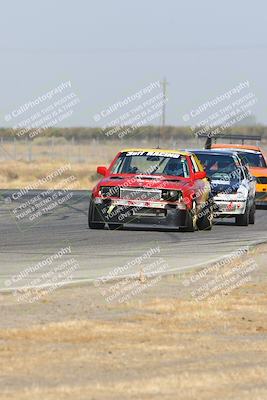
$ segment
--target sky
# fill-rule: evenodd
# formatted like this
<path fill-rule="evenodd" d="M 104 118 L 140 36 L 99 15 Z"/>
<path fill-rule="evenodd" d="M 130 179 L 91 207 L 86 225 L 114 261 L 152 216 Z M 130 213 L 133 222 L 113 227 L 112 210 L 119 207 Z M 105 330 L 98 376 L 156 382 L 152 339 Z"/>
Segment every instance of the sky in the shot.
<path fill-rule="evenodd" d="M 71 87 L 80 102 L 73 107 L 73 113 L 58 126 L 103 126 L 106 122 L 95 118 L 101 111 L 141 90 L 154 82 L 167 78 L 166 125 L 187 125 L 183 116 L 207 101 L 228 91 L 242 82 L 248 81 L 250 90 L 258 100 L 252 109 L 257 122 L 267 124 L 266 106 L 267 102 L 267 0 L 226 0 L 222 2 L 211 0 L 182 1 L 178 0 L 103 0 L 98 2 L 89 0 L 10 0 L 1 3 L 0 46 L 1 67 L 0 82 L 1 91 L 0 102 L 0 126 L 11 126 L 14 122 L 5 117 L 13 110 L 58 86 L 63 82 L 71 81 Z"/>

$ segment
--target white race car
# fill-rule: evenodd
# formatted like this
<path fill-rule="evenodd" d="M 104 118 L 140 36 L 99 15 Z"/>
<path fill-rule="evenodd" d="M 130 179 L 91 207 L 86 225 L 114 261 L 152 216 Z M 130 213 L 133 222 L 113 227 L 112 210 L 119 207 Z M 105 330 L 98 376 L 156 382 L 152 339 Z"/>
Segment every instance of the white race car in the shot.
<path fill-rule="evenodd" d="M 256 208 L 255 203 L 256 179 L 250 173 L 245 164 L 235 151 L 225 150 L 214 150 L 192 150 L 193 153 L 196 154 L 206 171 L 208 178 L 210 179 L 214 203 L 214 217 L 235 217 L 237 225 L 245 226 L 255 223 L 255 214 Z"/>

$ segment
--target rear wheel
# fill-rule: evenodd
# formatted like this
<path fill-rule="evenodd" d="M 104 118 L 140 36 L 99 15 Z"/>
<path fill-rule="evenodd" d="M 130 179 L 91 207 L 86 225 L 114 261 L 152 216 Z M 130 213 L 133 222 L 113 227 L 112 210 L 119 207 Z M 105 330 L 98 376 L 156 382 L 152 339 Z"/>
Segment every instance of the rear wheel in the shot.
<path fill-rule="evenodd" d="M 236 220 L 236 224 L 239 226 L 248 226 L 249 224 L 249 211 L 248 206 L 247 204 L 245 211 L 245 213 L 240 215 L 237 215 L 235 219 Z"/>
<path fill-rule="evenodd" d="M 254 202 L 250 210 L 249 215 L 249 224 L 255 224 L 255 218 L 256 206 Z"/>
<path fill-rule="evenodd" d="M 91 199 L 89 204 L 88 219 L 88 225 L 90 229 L 104 229 L 105 225 L 105 223 L 97 222 L 93 222 L 93 218 L 95 206 L 93 201 Z"/>

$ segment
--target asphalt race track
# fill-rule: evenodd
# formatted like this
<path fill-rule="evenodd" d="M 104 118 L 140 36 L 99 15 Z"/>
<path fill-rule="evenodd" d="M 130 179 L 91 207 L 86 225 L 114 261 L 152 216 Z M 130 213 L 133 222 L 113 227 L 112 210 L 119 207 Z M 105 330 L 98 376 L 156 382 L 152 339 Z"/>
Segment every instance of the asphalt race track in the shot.
<path fill-rule="evenodd" d="M 256 217 L 256 225 L 247 227 L 241 227 L 235 226 L 233 220 L 216 220 L 216 224 L 210 232 L 202 231 L 191 233 L 143 230 L 89 230 L 87 223 L 87 216 L 89 191 L 79 191 L 71 192 L 70 198 L 65 197 L 65 202 L 60 206 L 35 218 L 34 223 L 26 217 L 18 220 L 14 211 L 17 207 L 28 199 L 37 196 L 38 190 L 23 196 L 21 200 L 15 201 L 9 201 L 13 192 L 2 190 L 0 194 L 1 235 L 0 250 L 1 254 L 0 265 L 0 289 L 5 290 L 9 288 L 27 284 L 29 280 L 41 273 L 40 269 L 28 272 L 16 285 L 12 279 L 26 269 L 59 252 L 61 248 L 71 247 L 71 254 L 62 255 L 62 260 L 66 260 L 70 257 L 75 258 L 76 268 L 72 277 L 72 281 L 94 279 L 104 276 L 117 267 L 122 267 L 136 258 L 145 254 L 151 249 L 159 248 L 150 258 L 150 262 L 160 258 L 164 259 L 168 270 L 183 270 L 218 258 L 228 254 L 235 250 L 258 241 L 267 240 L 267 210 L 257 210 Z M 130 266 L 125 273 L 130 274 L 139 272 L 143 263 Z"/>

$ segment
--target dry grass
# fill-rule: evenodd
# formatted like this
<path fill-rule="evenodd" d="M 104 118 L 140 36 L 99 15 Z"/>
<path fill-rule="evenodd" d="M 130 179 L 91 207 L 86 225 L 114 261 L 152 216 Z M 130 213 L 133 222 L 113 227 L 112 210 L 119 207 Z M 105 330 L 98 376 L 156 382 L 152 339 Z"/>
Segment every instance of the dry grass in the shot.
<path fill-rule="evenodd" d="M 20 189 L 35 183 L 39 179 L 46 176 L 49 172 L 53 171 L 65 164 L 71 164 L 71 169 L 69 173 L 62 175 L 55 179 L 50 183 L 40 186 L 40 188 L 51 189 L 60 187 L 60 182 L 68 175 L 74 175 L 78 181 L 77 189 L 87 189 L 92 187 L 99 177 L 96 173 L 96 165 L 109 165 L 116 153 L 122 145 L 122 143 L 116 143 L 100 144 L 96 143 L 76 145 L 69 144 L 65 145 L 56 145 L 52 150 L 50 146 L 40 145 L 34 145 L 31 154 L 31 161 L 29 161 L 29 157 L 27 145 L 23 143 L 17 144 L 15 149 L 13 144 L 10 143 L 0 147 L 0 166 L 1 170 L 0 179 L 0 189 L 9 189 L 16 188 Z"/>
<path fill-rule="evenodd" d="M 92 141 L 91 143 L 80 143 L 75 142 L 57 143 L 53 146 L 45 144 L 39 144 L 33 143 L 29 149 L 29 143 L 19 142 L 15 144 L 11 142 L 4 142 L 0 148 L 0 166 L 1 170 L 0 179 L 0 189 L 23 188 L 28 185 L 35 183 L 37 179 L 46 175 L 51 171 L 56 169 L 63 164 L 71 164 L 73 173 L 79 181 L 79 189 L 89 189 L 99 178 L 96 173 L 96 165 L 104 165 L 108 166 L 115 156 L 118 151 L 126 147 L 146 147 L 155 146 L 155 143 L 148 142 L 139 138 L 139 140 L 126 142 L 120 140 L 114 141 L 110 140 L 105 142 Z M 44 188 L 50 189 L 56 186 L 60 183 L 60 177 L 59 179 L 45 186 Z M 174 143 L 166 143 L 164 147 L 170 147 Z M 181 147 L 186 147 L 185 143 L 181 143 Z"/>
<path fill-rule="evenodd" d="M 0 179 L 0 189 L 10 189 L 15 188 L 20 189 L 35 183 L 37 179 L 45 176 L 50 172 L 65 164 L 70 164 L 72 173 L 79 181 L 77 189 L 86 189 L 91 188 L 96 181 L 100 178 L 96 173 L 96 165 L 104 165 L 108 166 L 118 151 L 125 147 L 152 147 L 156 144 L 145 141 L 140 138 L 140 140 L 126 142 L 122 141 L 114 141 L 83 143 L 81 144 L 68 142 L 61 144 L 56 144 L 52 147 L 44 144 L 33 144 L 30 153 L 28 144 L 23 142 L 17 143 L 16 146 L 12 143 L 4 143 L 0 148 L 0 166 L 1 170 Z M 44 185 L 40 188 L 52 189 L 60 186 L 60 180 L 65 177 L 63 175 L 49 184 Z M 198 144 L 193 142 L 182 142 L 178 144 L 180 148 L 198 147 Z M 172 148 L 175 143 L 169 142 L 162 147 L 168 148 Z"/>
<path fill-rule="evenodd" d="M 267 370 L 266 355 L 266 317 L 263 325 L 258 308 L 254 301 L 248 299 L 245 305 L 237 306 L 238 296 L 230 300 L 225 300 L 215 308 L 204 304 L 200 306 L 191 302 L 163 301 L 156 300 L 146 305 L 142 310 L 142 314 L 113 322 L 97 321 L 69 321 L 24 329 L 1 331 L 0 336 L 6 343 L 0 347 L 2 376 L 13 378 L 20 377 L 13 388 L 5 391 L 0 398 L 19 399 L 59 399 L 63 398 L 106 399 L 152 399 L 156 398 L 171 399 L 228 399 L 232 398 L 255 399 L 264 399 L 267 394 L 267 390 L 264 385 Z M 253 319 L 252 324 L 245 316 L 248 310 Z M 262 308 L 266 307 L 267 299 L 262 299 Z"/>
<path fill-rule="evenodd" d="M 74 301 L 77 293 L 77 314 L 81 319 L 67 319 L 63 321 L 0 330 L 0 368 L 6 387 L 2 387 L 0 398 L 13 400 L 40 399 L 150 399 L 215 400 L 225 399 L 260 400 L 267 398 L 266 374 L 267 370 L 266 354 L 267 350 L 267 283 L 252 284 L 235 291 L 230 295 L 223 297 L 213 305 L 207 302 L 197 303 L 191 300 L 153 297 L 144 301 L 136 300 L 126 305 L 108 307 L 101 318 L 91 319 L 85 310 L 79 310 L 80 296 L 87 297 L 91 289 L 67 289 L 60 294 L 67 302 L 71 293 Z M 157 291 L 168 291 L 168 279 Z M 61 313 L 56 298 L 51 298 L 52 305 Z M 34 315 L 34 309 L 27 311 Z"/>
<path fill-rule="evenodd" d="M 1 174 L 0 175 L 0 189 L 21 189 L 31 185 L 35 185 L 39 179 L 43 178 L 65 165 L 70 164 L 67 162 L 52 162 L 43 160 L 42 162 L 30 162 L 32 163 L 21 161 L 6 161 L 0 163 Z M 39 185 L 38 184 L 38 189 L 58 189 L 64 186 L 64 179 L 70 177 L 72 174 L 76 179 L 73 189 L 89 189 L 97 179 L 96 169 L 94 164 L 70 163 L 71 168 L 49 182 Z"/>

